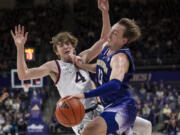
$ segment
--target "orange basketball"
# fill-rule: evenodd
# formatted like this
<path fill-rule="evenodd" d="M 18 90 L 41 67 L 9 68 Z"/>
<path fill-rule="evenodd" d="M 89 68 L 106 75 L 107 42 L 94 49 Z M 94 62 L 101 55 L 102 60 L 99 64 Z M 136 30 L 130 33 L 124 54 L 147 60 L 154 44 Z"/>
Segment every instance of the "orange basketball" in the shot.
<path fill-rule="evenodd" d="M 56 107 L 56 117 L 59 123 L 61 123 L 63 126 L 68 127 L 72 127 L 76 125 L 80 124 L 83 119 L 85 114 L 85 110 L 83 105 L 79 99 L 75 98 L 68 99 L 67 97 L 65 98 L 63 98 L 58 101 Z"/>

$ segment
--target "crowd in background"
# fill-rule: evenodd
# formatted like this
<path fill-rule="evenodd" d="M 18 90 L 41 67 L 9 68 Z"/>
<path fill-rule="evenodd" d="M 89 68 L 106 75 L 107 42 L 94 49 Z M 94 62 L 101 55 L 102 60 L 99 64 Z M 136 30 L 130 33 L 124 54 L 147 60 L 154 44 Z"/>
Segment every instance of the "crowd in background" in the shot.
<path fill-rule="evenodd" d="M 151 121 L 153 128 L 154 131 L 158 131 L 166 133 L 168 133 L 168 135 L 176 135 L 177 132 L 180 131 L 180 85 L 170 84 L 172 83 L 163 82 L 163 80 L 159 81 L 161 82 L 153 82 L 141 83 L 139 87 L 137 85 L 133 86 L 130 86 L 136 100 L 138 104 L 138 116 L 142 117 Z"/>
<path fill-rule="evenodd" d="M 30 89 L 30 91 L 26 92 L 22 89 L 3 88 L 2 88 L 0 92 L 0 96 L 1 95 L 6 92 L 10 93 L 9 94 L 8 98 L 1 103 L 0 104 L 0 135 L 4 135 L 8 134 L 9 135 L 13 134 L 14 135 L 19 135 L 21 132 L 22 134 L 20 135 L 24 135 L 25 134 L 29 118 L 30 118 L 30 111 L 31 99 L 33 91 L 33 89 Z M 47 93 L 45 89 L 39 89 L 39 93 L 43 102 L 46 98 L 47 100 Z"/>
<path fill-rule="evenodd" d="M 10 29 L 14 29 L 14 26 L 20 24 L 24 25 L 26 31 L 29 31 L 28 41 L 26 46 L 34 47 L 36 50 L 36 62 L 33 63 L 36 65 L 41 64 L 46 61 L 55 57 L 52 51 L 52 47 L 49 43 L 54 35 L 61 31 L 68 31 L 72 32 L 75 36 L 79 38 L 79 44 L 77 48 L 77 52 L 79 52 L 90 47 L 93 43 L 99 39 L 102 25 L 101 14 L 97 7 L 96 1 L 80 0 L 75 4 L 73 10 L 68 9 L 68 7 L 62 0 L 59 5 L 59 6 L 54 3 L 49 3 L 45 6 L 34 8 L 16 9 L 10 10 L 8 9 L 0 10 L 0 42 L 1 46 L 0 51 L 0 71 L 9 71 L 9 69 L 14 68 L 16 64 L 16 49 L 10 34 Z M 142 37 L 139 41 L 135 43 L 130 46 L 132 53 L 134 57 L 136 66 L 159 65 L 172 65 L 175 69 L 180 59 L 179 53 L 180 49 L 179 43 L 180 41 L 180 36 L 179 32 L 180 26 L 179 10 L 180 2 L 177 0 L 168 1 L 170 0 L 149 2 L 148 4 L 145 4 L 137 2 L 129 2 L 124 0 L 120 1 L 114 0 L 110 0 L 110 15 L 112 24 L 113 24 L 123 17 L 127 17 L 135 20 L 140 27 L 142 31 Z"/>

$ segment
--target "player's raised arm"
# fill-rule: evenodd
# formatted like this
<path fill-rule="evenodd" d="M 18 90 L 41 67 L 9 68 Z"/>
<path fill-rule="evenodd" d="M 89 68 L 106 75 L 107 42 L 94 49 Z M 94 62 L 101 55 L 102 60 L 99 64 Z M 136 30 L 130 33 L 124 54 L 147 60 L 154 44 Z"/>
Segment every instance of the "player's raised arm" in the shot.
<path fill-rule="evenodd" d="M 101 10 L 102 14 L 103 28 L 102 27 L 101 39 L 107 40 L 108 35 L 111 29 L 110 19 L 109 14 L 109 1 L 107 0 L 98 0 L 98 8 Z"/>
<path fill-rule="evenodd" d="M 101 52 L 103 45 L 106 41 L 108 36 L 109 31 L 110 33 L 111 28 L 109 16 L 109 4 L 108 0 L 98 0 L 98 8 L 101 10 L 102 14 L 103 28 L 102 26 L 101 38 L 90 48 L 86 50 L 79 54 L 83 59 L 83 60 L 85 63 L 89 63 L 91 61 L 96 57 L 97 57 L 100 52 Z"/>
<path fill-rule="evenodd" d="M 28 69 L 26 63 L 25 64 L 24 53 L 24 46 L 27 40 L 28 32 L 24 33 L 24 26 L 21 27 L 19 24 L 17 28 L 17 26 L 15 26 L 15 34 L 11 29 L 11 34 L 14 40 L 17 50 L 17 64 L 18 76 L 20 80 L 36 79 L 39 78 L 49 75 L 50 70 L 49 70 L 51 66 L 51 64 L 54 62 L 48 62 L 41 66 L 37 68 L 34 68 Z"/>

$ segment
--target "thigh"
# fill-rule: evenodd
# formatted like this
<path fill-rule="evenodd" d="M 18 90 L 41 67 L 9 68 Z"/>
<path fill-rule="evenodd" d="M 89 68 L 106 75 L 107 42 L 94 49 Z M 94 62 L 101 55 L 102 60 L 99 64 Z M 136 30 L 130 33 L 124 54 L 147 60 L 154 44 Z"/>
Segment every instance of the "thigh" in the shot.
<path fill-rule="evenodd" d="M 82 132 L 82 135 L 93 135 L 91 134 L 96 135 L 106 135 L 107 127 L 105 120 L 100 116 L 98 116 L 95 118 L 90 122 L 86 125 Z"/>
<path fill-rule="evenodd" d="M 125 132 L 133 126 L 136 116 L 136 109 L 134 109 L 133 105 L 132 107 L 128 105 L 117 105 L 119 106 L 111 107 L 110 107 L 104 111 L 101 115 L 105 120 L 107 125 L 107 134 L 120 135 Z M 129 133 L 130 135 L 130 132 Z"/>

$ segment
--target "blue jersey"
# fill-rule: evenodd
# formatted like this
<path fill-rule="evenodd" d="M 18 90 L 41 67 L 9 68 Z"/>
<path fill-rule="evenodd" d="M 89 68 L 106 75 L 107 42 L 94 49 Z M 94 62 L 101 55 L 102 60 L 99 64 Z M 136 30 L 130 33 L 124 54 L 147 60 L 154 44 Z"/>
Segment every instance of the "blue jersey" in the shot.
<path fill-rule="evenodd" d="M 112 69 L 111 70 L 110 64 L 112 57 L 118 53 L 123 53 L 127 55 L 129 60 L 130 65 L 129 68 L 128 72 L 126 73 L 122 82 L 121 88 L 115 93 L 110 94 L 112 95 L 105 96 L 101 96 L 100 98 L 102 103 L 105 107 L 112 104 L 118 104 L 126 101 L 129 99 L 133 99 L 128 87 L 129 80 L 131 79 L 132 75 L 135 70 L 134 64 L 133 61 L 129 48 L 125 47 L 115 52 L 108 56 L 107 55 L 109 49 L 106 45 L 100 54 L 97 60 L 96 75 L 97 81 L 97 85 L 99 86 L 106 83 L 110 81 L 110 77 Z"/>

